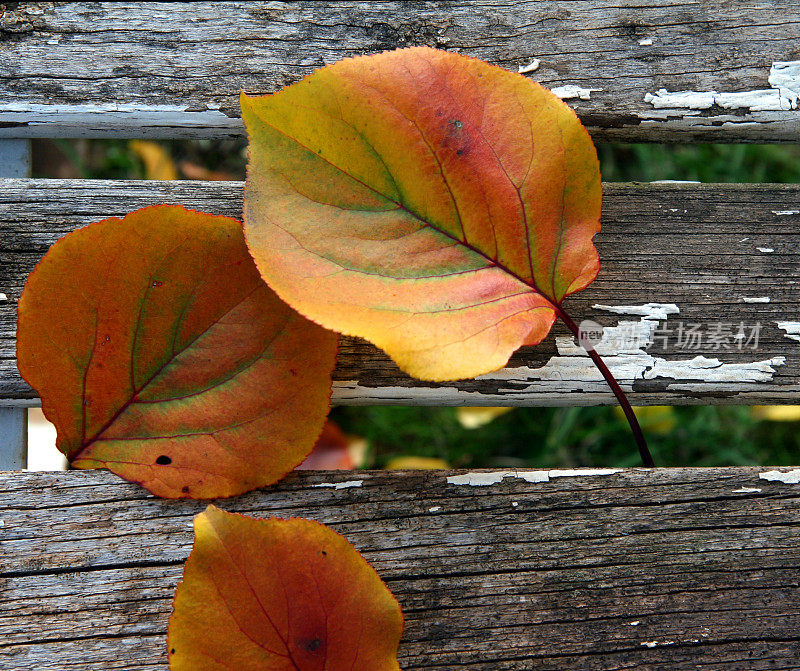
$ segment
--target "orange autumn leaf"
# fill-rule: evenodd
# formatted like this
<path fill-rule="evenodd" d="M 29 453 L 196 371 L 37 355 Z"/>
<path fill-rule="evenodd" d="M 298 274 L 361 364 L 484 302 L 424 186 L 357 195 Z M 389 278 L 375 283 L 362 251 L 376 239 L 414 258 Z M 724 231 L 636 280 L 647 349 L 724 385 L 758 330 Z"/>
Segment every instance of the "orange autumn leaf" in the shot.
<path fill-rule="evenodd" d="M 345 538 L 319 523 L 303 519 L 253 519 L 210 507 L 195 518 L 195 543 L 175 595 L 174 610 L 169 624 L 168 643 L 170 671 L 399 671 L 396 655 L 403 628 L 403 617 L 399 604 L 374 570 Z"/>
<path fill-rule="evenodd" d="M 295 470 L 351 470 L 361 467 L 364 461 L 367 445 L 366 440 L 360 437 L 345 434 L 334 420 L 328 419 L 323 428 L 312 451 Z"/>
<path fill-rule="evenodd" d="M 17 355 L 20 373 L 40 395 L 45 416 L 58 428 L 57 446 L 76 468 L 107 468 L 160 496 L 204 498 L 230 496 L 275 482 L 304 459 L 311 450 L 328 411 L 337 336 L 306 320 L 281 301 L 262 281 L 246 249 L 239 221 L 160 205 L 139 210 L 121 219 L 111 218 L 73 232 L 55 244 L 30 275 L 19 303 Z"/>
<path fill-rule="evenodd" d="M 426 380 L 447 380 L 471 377 L 501 368 L 515 349 L 540 342 L 549 331 L 564 297 L 587 286 L 596 276 L 600 263 L 591 239 L 600 227 L 601 186 L 597 156 L 589 136 L 570 108 L 550 92 L 522 76 L 462 55 L 420 47 L 338 61 L 275 94 L 257 97 L 241 96 L 242 112 L 250 138 L 250 159 L 245 197 L 245 231 L 249 247 L 264 278 L 283 299 L 312 320 L 342 333 L 364 337 L 386 351 L 407 373 Z"/>

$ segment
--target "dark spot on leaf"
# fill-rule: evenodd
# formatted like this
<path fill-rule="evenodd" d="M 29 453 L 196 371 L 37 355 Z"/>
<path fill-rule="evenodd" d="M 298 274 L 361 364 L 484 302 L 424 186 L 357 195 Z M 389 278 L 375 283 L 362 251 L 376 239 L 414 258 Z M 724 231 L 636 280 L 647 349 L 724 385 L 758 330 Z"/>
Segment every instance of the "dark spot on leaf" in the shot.
<path fill-rule="evenodd" d="M 456 151 L 457 155 L 459 155 L 459 156 L 463 154 L 463 150 L 460 149 Z"/>
<path fill-rule="evenodd" d="M 452 119 L 448 122 L 452 125 L 457 129 L 461 129 L 463 127 L 463 123 L 460 120 L 456 119 L 454 120 Z"/>
<path fill-rule="evenodd" d="M 159 281 L 154 281 L 152 285 L 154 287 L 159 287 L 163 285 L 163 282 Z"/>
<path fill-rule="evenodd" d="M 311 640 L 306 642 L 304 646 L 308 651 L 313 652 L 317 651 L 322 645 L 322 641 L 317 638 Z"/>
<path fill-rule="evenodd" d="M 321 550 L 320 553 L 321 554 L 325 556 L 327 556 L 327 552 L 325 550 Z"/>
<path fill-rule="evenodd" d="M 176 651 L 175 648 L 172 648 L 169 653 L 174 655 Z"/>
<path fill-rule="evenodd" d="M 172 459 L 168 456 L 164 455 L 160 455 L 156 460 L 156 464 L 161 465 L 168 465 L 172 463 Z"/>
<path fill-rule="evenodd" d="M 189 493 L 190 490 L 188 486 L 184 486 L 181 491 L 183 492 L 181 493 Z"/>

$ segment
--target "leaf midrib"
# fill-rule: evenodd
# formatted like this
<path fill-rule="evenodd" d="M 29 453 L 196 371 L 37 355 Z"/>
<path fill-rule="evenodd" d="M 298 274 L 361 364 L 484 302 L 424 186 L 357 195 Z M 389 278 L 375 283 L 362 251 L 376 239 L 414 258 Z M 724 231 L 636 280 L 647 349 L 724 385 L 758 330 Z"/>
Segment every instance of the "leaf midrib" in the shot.
<path fill-rule="evenodd" d="M 238 307 L 249 298 L 261 287 L 257 282 L 254 287 L 238 301 L 189 341 L 177 352 L 173 350 L 171 354 L 138 389 L 134 388 L 129 397 L 111 417 L 91 438 L 82 437 L 80 448 L 74 454 L 69 457 L 70 461 L 78 460 L 84 452 L 105 433 L 134 402 L 135 398 L 159 377 L 168 366 L 178 357 L 186 351 L 213 327 L 219 323 L 221 319 Z M 81 400 L 85 402 L 85 391 Z M 133 359 L 133 350 L 130 355 Z M 93 352 L 96 346 L 96 338 Z"/>

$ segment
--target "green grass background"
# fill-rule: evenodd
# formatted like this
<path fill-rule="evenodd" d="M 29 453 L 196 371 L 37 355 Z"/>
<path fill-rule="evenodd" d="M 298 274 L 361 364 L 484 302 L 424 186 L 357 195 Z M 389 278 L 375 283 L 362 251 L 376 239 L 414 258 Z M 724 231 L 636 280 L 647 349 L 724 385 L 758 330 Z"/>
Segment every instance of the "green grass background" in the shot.
<path fill-rule="evenodd" d="M 518 408 L 475 430 L 460 426 L 454 408 L 398 407 L 337 407 L 331 414 L 345 431 L 368 438 L 369 447 L 365 466 L 380 467 L 393 457 L 417 455 L 443 458 L 455 467 L 486 467 L 631 466 L 639 462 L 627 422 L 611 408 Z M 800 463 L 800 422 L 774 422 L 761 420 L 746 406 L 698 406 L 672 408 L 668 421 L 642 419 L 656 463 L 663 466 L 762 465 L 792 465 Z M 605 181 L 695 180 L 705 182 L 800 182 L 800 146 L 600 144 L 597 148 Z M 125 141 L 63 141 L 34 147 L 34 175 L 97 178 L 144 178 L 144 166 Z M 176 162 L 186 161 L 242 179 L 246 155 L 243 141 L 178 141 L 162 143 Z"/>

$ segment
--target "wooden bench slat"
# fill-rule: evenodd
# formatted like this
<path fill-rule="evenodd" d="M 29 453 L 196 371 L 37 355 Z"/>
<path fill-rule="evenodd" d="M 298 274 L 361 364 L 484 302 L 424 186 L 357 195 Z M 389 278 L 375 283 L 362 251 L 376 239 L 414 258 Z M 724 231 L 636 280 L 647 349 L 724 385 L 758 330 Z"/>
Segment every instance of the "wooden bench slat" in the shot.
<path fill-rule="evenodd" d="M 224 508 L 256 516 L 302 516 L 324 522 L 346 536 L 374 566 L 400 600 L 408 620 L 399 655 L 402 669 L 444 671 L 465 665 L 474 670 L 570 669 L 613 670 L 628 668 L 680 671 L 702 667 L 759 670 L 794 667 L 800 655 L 800 590 L 796 587 L 800 555 L 796 541 L 800 523 L 800 487 L 793 477 L 765 467 L 604 471 L 512 471 L 489 486 L 472 486 L 449 481 L 457 472 L 295 472 L 276 487 L 219 503 Z M 206 506 L 201 502 L 159 500 L 105 472 L 0 473 L 0 542 L 3 559 L 0 575 L 0 660 L 2 668 L 166 671 L 165 636 L 172 595 L 192 543 L 191 517 Z M 358 479 L 361 485 L 339 489 L 318 486 Z"/>
<path fill-rule="evenodd" d="M 797 300 L 800 277 L 800 185 L 606 184 L 602 232 L 596 238 L 602 264 L 599 277 L 588 289 L 569 298 L 564 305 L 577 321 L 588 318 L 618 330 L 617 348 L 603 356 L 636 404 L 797 402 L 800 385 L 800 305 Z M 0 301 L 0 404 L 35 404 L 35 394 L 18 376 L 15 363 L 16 304 L 28 273 L 55 240 L 75 228 L 109 216 L 121 216 L 135 208 L 160 203 L 177 203 L 196 209 L 240 218 L 243 184 L 236 182 L 41 180 L 0 180 L 0 290 L 9 300 Z M 354 338 L 344 338 L 335 377 L 334 402 L 347 404 L 586 405 L 615 402 L 610 391 L 586 355 L 572 346 L 566 330 L 558 324 L 549 338 L 539 346 L 518 351 L 507 369 L 473 380 L 435 385 L 410 379 L 373 346 Z M 687 332 L 696 323 L 705 339 L 699 349 L 687 348 Z M 678 311 L 659 320 L 647 303 L 673 304 Z M 727 325 L 728 348 L 713 344 L 715 324 Z M 740 324 L 747 338 L 757 331 L 758 342 L 740 348 L 735 345 Z M 636 338 L 655 327 L 654 344 L 640 352 Z"/>
<path fill-rule="evenodd" d="M 456 50 L 516 71 L 539 59 L 539 68 L 526 75 L 550 88 L 574 86 L 569 102 L 597 138 L 633 141 L 796 141 L 800 133 L 800 112 L 796 105 L 800 87 L 800 7 L 797 2 L 665 1 L 614 5 L 598 0 L 541 3 L 531 0 L 477 0 L 455 3 L 355 2 L 193 3 L 11 3 L 0 18 L 0 137 L 222 137 L 242 134 L 238 103 L 239 89 L 265 94 L 295 81 L 319 67 L 346 56 L 420 44 Z M 784 70 L 770 78 L 774 64 L 797 61 L 796 70 Z M 696 92 L 679 100 L 657 93 Z"/>

